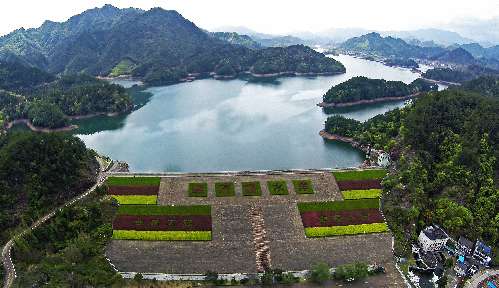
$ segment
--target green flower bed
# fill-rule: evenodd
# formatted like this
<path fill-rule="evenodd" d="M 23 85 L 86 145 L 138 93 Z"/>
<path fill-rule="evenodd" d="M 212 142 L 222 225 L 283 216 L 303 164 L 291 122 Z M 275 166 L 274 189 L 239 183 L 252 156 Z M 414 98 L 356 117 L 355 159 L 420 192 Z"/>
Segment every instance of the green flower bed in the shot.
<path fill-rule="evenodd" d="M 131 205 L 135 204 L 146 205 L 156 205 L 157 203 L 157 195 L 108 195 L 111 197 L 115 199 L 119 202 L 120 205 Z"/>
<path fill-rule="evenodd" d="M 382 191 L 381 189 L 370 189 L 368 190 L 353 190 L 341 191 L 342 194 L 345 200 L 364 199 L 373 198 L 377 198 L 381 197 Z"/>
<path fill-rule="evenodd" d="M 374 223 L 370 224 L 366 224 L 354 225 L 343 226 L 323 227 L 319 227 L 305 228 L 305 232 L 307 237 L 318 237 L 339 236 L 344 235 L 363 234 L 372 233 L 385 232 L 389 231 L 387 225 L 384 223 Z"/>
<path fill-rule="evenodd" d="M 109 177 L 108 180 L 108 186 L 159 186 L 160 184 L 160 177 Z"/>
<path fill-rule="evenodd" d="M 256 181 L 252 182 L 242 182 L 243 195 L 246 196 L 261 196 L 262 194 L 261 187 L 259 181 Z"/>
<path fill-rule="evenodd" d="M 113 230 L 113 234 L 112 239 L 131 240 L 148 240 L 171 241 L 211 241 L 212 235 L 211 231 L 146 231 L 124 230 Z"/>
<path fill-rule="evenodd" d="M 379 208 L 380 199 L 360 199 L 358 200 L 332 201 L 324 202 L 312 202 L 298 203 L 299 213 L 309 212 L 332 211 L 353 210 L 366 209 Z"/>
<path fill-rule="evenodd" d="M 293 180 L 293 184 L 296 192 L 298 194 L 313 194 L 314 192 L 311 185 L 310 180 Z"/>
<path fill-rule="evenodd" d="M 334 178 L 335 176 L 336 181 L 341 181 L 360 180 L 379 179 L 383 179 L 388 171 L 389 170 L 383 169 L 379 169 L 377 170 L 353 171 L 333 172 Z"/>
<path fill-rule="evenodd" d="M 267 183 L 269 188 L 270 194 L 273 195 L 287 195 L 288 193 L 287 184 L 286 186 L 286 181 L 268 181 Z"/>
<path fill-rule="evenodd" d="M 121 205 L 118 210 L 117 215 L 211 215 L 211 206 L 209 205 L 178 206 L 166 206 L 144 205 Z"/>
<path fill-rule="evenodd" d="M 189 183 L 189 191 L 188 193 L 189 197 L 207 197 L 207 184 L 205 183 Z"/>
<path fill-rule="evenodd" d="M 228 197 L 235 196 L 234 182 L 216 182 L 215 184 L 216 196 L 219 197 Z"/>

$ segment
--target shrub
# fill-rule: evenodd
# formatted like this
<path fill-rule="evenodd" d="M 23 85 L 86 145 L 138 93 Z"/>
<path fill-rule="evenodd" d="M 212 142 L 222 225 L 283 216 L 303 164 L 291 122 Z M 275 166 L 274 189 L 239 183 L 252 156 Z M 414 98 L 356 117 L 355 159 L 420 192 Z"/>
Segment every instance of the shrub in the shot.
<path fill-rule="evenodd" d="M 287 184 L 286 186 L 286 181 L 268 181 L 267 183 L 269 188 L 270 194 L 273 195 L 287 195 L 288 193 Z"/>
<path fill-rule="evenodd" d="M 112 239 L 125 240 L 146 240 L 169 241 L 211 241 L 212 235 L 211 231 L 146 231 L 124 230 L 113 230 L 113 234 Z"/>
<path fill-rule="evenodd" d="M 379 179 L 383 179 L 387 173 L 389 171 L 385 169 L 378 169 L 376 170 L 352 171 L 333 172 L 334 178 L 335 176 L 336 181 L 343 181 L 358 180 Z"/>
<path fill-rule="evenodd" d="M 382 191 L 381 189 L 371 189 L 367 190 L 353 190 L 341 191 L 342 194 L 345 200 L 366 199 L 378 198 L 381 197 Z"/>
<path fill-rule="evenodd" d="M 298 194 L 313 194 L 314 192 L 311 185 L 310 180 L 293 180 L 293 184 L 296 192 Z"/>
<path fill-rule="evenodd" d="M 189 189 L 188 193 L 189 197 L 207 197 L 207 184 L 205 183 L 189 183 Z"/>
<path fill-rule="evenodd" d="M 387 225 L 384 223 L 374 223 L 370 224 L 366 224 L 354 225 L 343 226 L 321 227 L 315 227 L 305 228 L 306 236 L 310 238 L 315 237 L 342 236 L 341 235 L 365 234 L 370 233 L 386 232 L 389 231 Z"/>
<path fill-rule="evenodd" d="M 160 177 L 109 177 L 108 180 L 108 185 L 111 186 L 159 186 L 160 184 Z"/>
<path fill-rule="evenodd" d="M 156 205 L 157 203 L 157 195 L 110 195 L 110 196 L 118 201 L 120 205 L 131 205 L 135 204 L 144 205 Z"/>
<path fill-rule="evenodd" d="M 235 196 L 234 182 L 216 182 L 215 184 L 216 196 L 219 197 L 228 197 Z"/>
<path fill-rule="evenodd" d="M 297 203 L 300 213 L 308 212 L 331 211 L 354 210 L 379 208 L 380 199 L 361 199 L 359 200 L 333 201 L 323 202 L 311 202 Z"/>
<path fill-rule="evenodd" d="M 320 262 L 316 265 L 312 265 L 310 269 L 310 273 L 307 280 L 313 282 L 323 282 L 329 280 L 331 277 L 331 272 L 329 267 L 327 263 L 323 262 Z"/>
<path fill-rule="evenodd" d="M 259 182 L 257 181 L 253 181 L 255 182 L 242 182 L 243 195 L 246 196 L 258 196 L 262 195 L 261 187 Z"/>
<path fill-rule="evenodd" d="M 143 275 L 141 273 L 137 273 L 136 275 L 135 273 L 133 280 L 137 282 L 141 282 L 143 278 Z"/>

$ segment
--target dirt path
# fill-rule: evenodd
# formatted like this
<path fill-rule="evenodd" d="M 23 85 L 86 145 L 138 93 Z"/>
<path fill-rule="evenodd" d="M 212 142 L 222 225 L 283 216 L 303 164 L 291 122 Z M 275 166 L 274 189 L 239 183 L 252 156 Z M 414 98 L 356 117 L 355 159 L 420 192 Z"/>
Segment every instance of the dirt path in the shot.
<path fill-rule="evenodd" d="M 3 288 L 10 288 L 16 276 L 15 268 L 11 259 L 11 249 L 13 244 L 13 240 L 23 236 L 28 230 L 32 230 L 34 229 L 55 215 L 56 211 L 70 205 L 86 196 L 94 190 L 100 183 L 99 179 L 101 179 L 104 175 L 103 171 L 104 165 L 101 159 L 97 158 L 100 166 L 99 173 L 97 177 L 96 182 L 92 187 L 82 194 L 74 198 L 67 202 L 57 209 L 48 214 L 44 216 L 33 224 L 28 228 L 20 232 L 10 240 L 4 247 L 2 251 L 1 257 L 1 261 L 3 262 L 5 272 L 5 276 Z"/>

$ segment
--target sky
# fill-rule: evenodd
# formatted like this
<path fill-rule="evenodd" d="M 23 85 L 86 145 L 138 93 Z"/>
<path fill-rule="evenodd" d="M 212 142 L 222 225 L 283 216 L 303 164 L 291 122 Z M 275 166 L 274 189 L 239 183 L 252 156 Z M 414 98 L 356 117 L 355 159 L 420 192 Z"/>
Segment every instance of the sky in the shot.
<path fill-rule="evenodd" d="M 466 25 L 495 19 L 499 21 L 499 1 L 491 0 L 456 1 L 429 0 L 409 1 L 391 0 L 363 1 L 315 0 L 308 1 L 254 0 L 250 1 L 218 0 L 203 1 L 195 0 L 142 0 L 138 1 L 124 0 L 100 0 L 68 1 L 52 0 L 38 1 L 29 0 L 25 1 L 4 1 L 0 6 L 0 37 L 20 28 L 38 28 L 46 20 L 62 22 L 89 9 L 109 4 L 119 8 L 135 7 L 145 10 L 155 7 L 161 7 L 167 10 L 175 10 L 201 28 L 208 29 L 226 25 L 247 27 L 258 32 L 272 34 L 284 34 L 294 31 L 320 32 L 329 28 L 361 28 L 380 31 L 397 30 L 413 30 L 423 28 L 431 28 L 450 27 L 454 24 Z"/>

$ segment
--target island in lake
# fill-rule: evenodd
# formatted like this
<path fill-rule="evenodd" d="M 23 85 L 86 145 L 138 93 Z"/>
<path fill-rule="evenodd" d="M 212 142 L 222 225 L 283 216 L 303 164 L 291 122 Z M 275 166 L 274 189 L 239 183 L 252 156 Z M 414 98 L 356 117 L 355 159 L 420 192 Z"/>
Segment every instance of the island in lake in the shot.
<path fill-rule="evenodd" d="M 362 76 L 354 77 L 329 89 L 323 96 L 323 102 L 317 105 L 321 107 L 336 107 L 349 106 L 366 103 L 371 103 L 390 100 L 401 100 L 417 96 L 422 92 L 428 92 L 434 90 L 438 90 L 438 85 L 419 78 L 415 80 L 410 84 L 406 84 L 401 81 L 387 81 L 383 79 L 372 79 Z"/>

